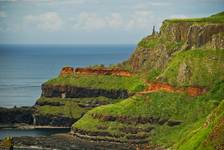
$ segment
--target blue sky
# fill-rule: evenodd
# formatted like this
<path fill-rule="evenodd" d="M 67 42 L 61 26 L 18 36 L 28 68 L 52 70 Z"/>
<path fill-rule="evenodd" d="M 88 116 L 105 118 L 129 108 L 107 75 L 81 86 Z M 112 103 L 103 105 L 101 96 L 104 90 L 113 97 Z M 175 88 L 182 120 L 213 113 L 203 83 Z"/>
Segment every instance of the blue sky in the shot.
<path fill-rule="evenodd" d="M 158 31 L 163 20 L 167 18 L 175 18 L 198 17 L 207 16 L 224 10 L 224 0 L 0 0 L 0 43 L 33 44 L 136 44 L 138 41 L 152 32 L 152 26 L 155 25 Z"/>

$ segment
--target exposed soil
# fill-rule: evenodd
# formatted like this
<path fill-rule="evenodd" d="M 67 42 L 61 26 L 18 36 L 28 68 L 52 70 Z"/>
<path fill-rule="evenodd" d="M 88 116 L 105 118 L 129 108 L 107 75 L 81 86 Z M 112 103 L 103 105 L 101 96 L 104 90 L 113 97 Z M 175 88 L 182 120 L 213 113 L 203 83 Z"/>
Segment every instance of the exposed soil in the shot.
<path fill-rule="evenodd" d="M 111 68 L 113 69 L 107 68 L 79 68 L 67 67 L 63 67 L 60 72 L 60 76 L 65 76 L 78 74 L 83 75 L 112 75 L 119 76 L 128 77 L 132 76 L 132 73 L 128 71 L 122 69 L 116 68 Z"/>
<path fill-rule="evenodd" d="M 139 94 L 145 94 L 155 92 L 161 91 L 161 90 L 166 92 L 173 93 L 186 93 L 190 96 L 198 96 L 203 94 L 207 92 L 207 88 L 201 87 L 192 86 L 190 87 L 175 87 L 169 84 L 165 83 L 152 83 L 150 84 L 149 82 L 149 86 L 142 92 L 139 92 Z"/>
<path fill-rule="evenodd" d="M 111 68 L 113 69 L 107 68 L 76 68 L 75 70 L 75 74 L 90 75 L 92 74 L 97 75 L 114 75 L 119 76 L 128 77 L 132 76 L 132 73 L 128 71 L 117 68 Z"/>

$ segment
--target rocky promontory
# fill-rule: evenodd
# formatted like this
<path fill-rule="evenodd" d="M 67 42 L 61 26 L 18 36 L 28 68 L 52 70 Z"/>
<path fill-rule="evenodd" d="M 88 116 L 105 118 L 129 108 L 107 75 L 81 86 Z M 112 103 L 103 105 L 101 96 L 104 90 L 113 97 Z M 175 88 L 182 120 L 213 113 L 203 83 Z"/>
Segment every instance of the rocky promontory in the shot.
<path fill-rule="evenodd" d="M 132 96 L 126 99 L 116 103 L 97 107 L 89 111 L 72 126 L 74 136 L 85 139 L 100 141 L 114 141 L 122 143 L 132 143 L 139 144 L 146 143 L 150 145 L 159 145 L 168 149 L 177 149 L 184 150 L 189 148 L 191 150 L 200 148 L 211 147 L 211 149 L 223 148 L 223 143 L 222 137 L 217 133 L 212 133 L 205 129 L 200 129 L 203 125 L 204 121 L 217 106 L 222 107 L 222 102 L 224 98 L 224 78 L 223 74 L 224 62 L 224 40 L 223 36 L 224 28 L 224 12 L 205 18 L 164 20 L 159 33 L 155 32 L 140 41 L 135 51 L 128 60 L 118 65 L 120 67 L 131 71 L 135 74 L 139 74 L 139 77 L 148 85 L 141 91 L 137 92 Z M 211 140 L 217 141 L 210 143 L 203 135 L 209 136 Z M 216 115 L 223 119 L 223 111 Z M 222 133 L 223 123 L 218 128 Z M 199 139 L 191 139 L 192 134 L 197 138 L 202 137 Z M 219 138 L 211 137 L 216 134 Z M 186 141 L 185 135 L 190 141 Z M 195 136 L 194 131 L 198 131 Z M 181 146 L 182 142 L 186 145 Z"/>
<path fill-rule="evenodd" d="M 140 41 L 135 51 L 128 60 L 116 65 L 116 68 L 102 67 L 96 68 L 92 67 L 82 68 L 65 67 L 60 71 L 60 75 L 47 81 L 42 84 L 42 92 L 41 96 L 33 107 L 17 114 L 18 110 L 8 110 L 0 109 L 4 114 L 8 113 L 8 118 L 0 114 L 0 120 L 7 123 L 21 122 L 21 118 L 29 124 L 42 125 L 47 125 L 61 127 L 71 127 L 71 133 L 63 136 L 40 137 L 34 138 L 35 143 L 30 143 L 26 137 L 16 138 L 15 141 L 17 146 L 43 146 L 47 148 L 72 149 L 86 148 L 125 149 L 151 149 L 204 150 L 205 148 L 222 150 L 224 146 L 223 102 L 224 98 L 224 40 L 223 36 L 224 28 L 224 12 L 204 18 L 184 19 L 179 19 L 165 20 L 162 25 L 159 32 L 155 32 Z M 59 143 L 59 146 L 55 146 L 55 141 Z"/>

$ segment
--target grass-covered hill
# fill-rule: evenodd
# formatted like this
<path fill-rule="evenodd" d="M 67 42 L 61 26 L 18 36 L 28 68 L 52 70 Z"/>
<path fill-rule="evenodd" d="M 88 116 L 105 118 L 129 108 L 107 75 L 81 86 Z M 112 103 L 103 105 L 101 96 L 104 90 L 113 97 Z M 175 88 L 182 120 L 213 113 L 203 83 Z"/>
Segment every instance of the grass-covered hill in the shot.
<path fill-rule="evenodd" d="M 183 50 L 203 48 L 204 49 L 224 49 L 224 13 L 222 12 L 215 15 L 209 17 L 201 18 L 179 19 L 165 20 L 160 28 L 160 32 L 146 37 L 141 40 L 138 44 L 137 48 L 128 60 L 119 65 L 120 66 L 133 71 L 138 72 L 147 72 L 151 73 L 155 69 L 161 72 L 167 65 L 167 64 L 175 53 Z"/>
<path fill-rule="evenodd" d="M 224 89 L 224 81 L 213 86 L 213 88 L 207 94 L 197 97 L 192 97 L 182 94 L 159 92 L 144 95 L 140 95 L 132 97 L 117 103 L 98 107 L 90 111 L 77 122 L 73 125 L 73 129 L 77 134 L 77 135 L 85 133 L 85 135 L 95 135 L 97 139 L 106 139 L 112 141 L 126 142 L 139 143 L 144 142 L 152 144 L 161 145 L 164 147 L 168 147 L 178 142 L 182 135 L 188 133 L 194 128 L 195 124 L 201 124 L 213 109 L 221 102 L 224 97 L 223 91 Z"/>
<path fill-rule="evenodd" d="M 205 87 L 207 92 L 199 96 L 190 96 L 183 93 L 168 93 L 164 91 L 159 91 L 143 94 L 137 93 L 133 96 L 115 103 L 94 108 L 86 113 L 84 116 L 73 125 L 73 132 L 76 136 L 93 140 L 105 140 L 117 142 L 140 143 L 144 143 L 147 145 L 154 145 L 169 149 L 192 150 L 199 149 L 220 150 L 224 149 L 223 124 L 224 118 L 223 114 L 224 86 L 224 35 L 223 37 L 224 27 L 223 12 L 206 18 L 188 19 L 177 19 L 164 21 L 162 26 L 160 32 L 145 38 L 141 41 L 130 59 L 119 65 L 118 66 L 131 70 L 139 75 L 138 76 L 148 83 L 155 82 L 162 82 L 179 87 Z"/>
<path fill-rule="evenodd" d="M 35 106 L 36 110 L 35 116 L 36 120 L 36 124 L 39 125 L 67 126 L 70 124 L 64 123 L 59 124 L 62 122 L 67 122 L 61 120 L 70 120 L 71 123 L 77 120 L 89 110 L 95 107 L 102 105 L 114 103 L 122 99 L 126 98 L 136 92 L 144 90 L 145 84 L 138 76 L 125 77 L 110 75 L 83 75 L 73 74 L 75 75 L 63 76 L 59 76 L 55 78 L 49 80 L 42 85 L 42 95 L 37 101 Z"/>
<path fill-rule="evenodd" d="M 75 122 L 72 127 L 73 134 L 78 137 L 93 140 L 97 140 L 136 144 L 144 144 L 149 147 L 154 146 L 162 148 L 186 150 L 203 149 L 224 149 L 223 142 L 223 123 L 224 77 L 224 12 L 204 18 L 182 19 L 165 20 L 159 32 L 149 36 L 140 41 L 135 51 L 129 59 L 121 64 L 115 66 L 132 72 L 130 77 L 122 76 L 99 74 L 73 74 L 73 70 L 69 76 L 59 76 L 48 81 L 42 85 L 42 94 L 35 105 L 37 118 L 36 121 L 43 125 L 50 122 L 50 125 L 59 125 L 63 122 L 64 124 L 69 117 L 71 123 Z M 179 92 L 175 90 L 169 92 L 160 90 L 152 91 L 147 91 L 153 83 L 162 83 L 171 87 L 175 87 L 180 91 L 194 87 L 205 90 L 201 95 L 188 95 L 184 92 Z"/>
<path fill-rule="evenodd" d="M 212 149 L 218 150 L 222 150 L 224 147 L 224 100 L 222 100 L 219 105 L 219 106 L 214 109 L 208 116 L 204 122 L 198 123 L 190 130 L 184 133 L 184 135 L 178 143 L 176 144 L 176 148 L 179 150 L 187 150 L 191 149 L 206 150 L 214 150 Z"/>
<path fill-rule="evenodd" d="M 172 85 L 181 86 L 200 86 L 209 87 L 213 85 L 216 81 L 219 81 L 224 80 L 224 54 L 223 50 L 219 49 L 220 50 L 208 49 L 192 49 L 194 50 L 190 50 L 177 53 L 171 60 L 168 64 L 164 71 L 159 75 L 158 79 L 160 82 L 164 82 L 168 83 Z"/>

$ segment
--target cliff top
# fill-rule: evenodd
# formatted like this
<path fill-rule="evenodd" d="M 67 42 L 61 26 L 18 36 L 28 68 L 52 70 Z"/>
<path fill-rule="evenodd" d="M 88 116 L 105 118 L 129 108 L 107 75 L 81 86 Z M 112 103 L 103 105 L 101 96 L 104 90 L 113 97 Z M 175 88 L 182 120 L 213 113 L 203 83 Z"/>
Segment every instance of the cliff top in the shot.
<path fill-rule="evenodd" d="M 186 18 L 182 19 L 184 18 L 178 19 L 168 19 L 164 21 L 168 22 L 172 22 L 174 23 L 181 22 L 188 22 L 203 23 L 224 23 L 224 11 L 210 16 L 209 17 L 197 18 Z"/>
<path fill-rule="evenodd" d="M 144 82 L 136 76 L 128 77 L 117 76 L 111 75 L 93 75 L 95 74 L 88 75 L 80 74 L 82 75 L 77 74 L 76 75 L 64 77 L 62 76 L 57 77 L 48 81 L 44 83 L 44 85 L 55 86 L 55 85 L 66 86 L 81 87 L 85 88 L 100 89 L 105 89 L 109 90 L 113 89 L 118 90 L 120 89 L 127 90 L 130 92 L 136 92 L 144 89 Z"/>

